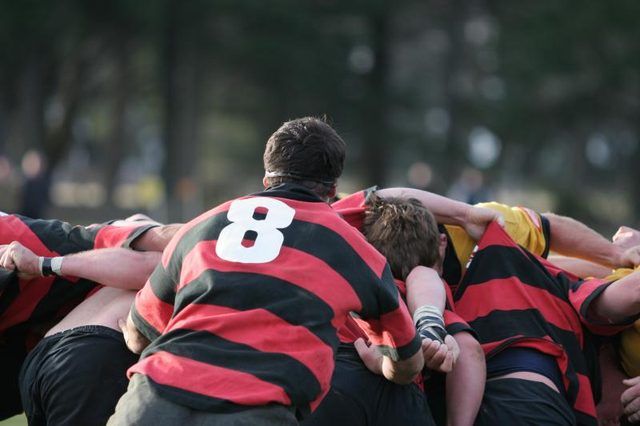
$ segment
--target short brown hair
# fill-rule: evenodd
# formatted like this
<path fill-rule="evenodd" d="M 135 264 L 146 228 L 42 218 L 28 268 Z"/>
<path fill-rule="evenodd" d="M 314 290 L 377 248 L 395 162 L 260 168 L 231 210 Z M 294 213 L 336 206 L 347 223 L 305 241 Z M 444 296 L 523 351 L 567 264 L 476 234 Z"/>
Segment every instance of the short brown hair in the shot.
<path fill-rule="evenodd" d="M 273 133 L 267 142 L 263 158 L 266 176 L 271 186 L 286 182 L 295 182 L 303 184 L 316 191 L 319 195 L 324 196 L 336 185 L 337 179 L 342 175 L 346 151 L 346 146 L 343 140 L 331 126 L 321 119 L 313 117 L 305 117 L 285 122 L 278 130 Z"/>
<path fill-rule="evenodd" d="M 405 280 L 412 269 L 419 265 L 431 267 L 439 260 L 439 231 L 434 216 L 417 199 L 404 199 L 391 197 L 385 199 L 372 195 L 367 202 L 367 208 L 363 225 L 363 233 L 369 242 L 381 253 L 386 257 L 395 278 Z"/>

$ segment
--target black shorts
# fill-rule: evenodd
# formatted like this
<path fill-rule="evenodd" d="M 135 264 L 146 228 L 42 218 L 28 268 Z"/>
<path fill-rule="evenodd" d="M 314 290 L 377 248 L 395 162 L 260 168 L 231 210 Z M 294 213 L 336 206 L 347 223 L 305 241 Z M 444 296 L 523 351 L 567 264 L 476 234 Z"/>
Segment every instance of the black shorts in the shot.
<path fill-rule="evenodd" d="M 23 411 L 18 384 L 18 378 L 19 372 L 27 354 L 24 335 L 11 333 L 7 333 L 0 337 L 0 383 L 2 387 L 2 396 L 0 399 L 0 420 L 4 420 L 20 413 Z"/>
<path fill-rule="evenodd" d="M 399 385 L 389 381 L 383 377 L 370 372 L 355 353 L 348 356 L 338 356 L 336 360 L 336 366 L 333 376 L 330 391 L 314 413 L 300 424 L 304 426 L 382 426 L 388 425 L 421 426 L 435 425 L 427 405 L 424 393 L 415 384 Z"/>
<path fill-rule="evenodd" d="M 29 353 L 20 373 L 20 391 L 25 412 L 30 425 L 104 425 L 114 410 L 118 400 L 126 390 L 128 385 L 126 370 L 138 360 L 138 356 L 129 351 L 124 342 L 122 334 L 112 329 L 101 326 L 84 326 L 61 332 L 45 338 Z"/>
<path fill-rule="evenodd" d="M 476 421 L 475 425 L 550 425 L 567 426 L 576 424 L 575 416 L 568 402 L 562 395 L 543 383 L 534 381 L 514 378 L 502 378 L 504 379 L 491 380 L 487 382 L 483 399 Z"/>

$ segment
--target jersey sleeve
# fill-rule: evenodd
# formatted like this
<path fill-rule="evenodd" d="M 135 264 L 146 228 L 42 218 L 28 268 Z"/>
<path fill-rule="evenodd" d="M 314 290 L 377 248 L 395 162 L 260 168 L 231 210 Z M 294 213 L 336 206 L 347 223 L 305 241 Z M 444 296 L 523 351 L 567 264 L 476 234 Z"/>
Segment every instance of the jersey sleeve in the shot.
<path fill-rule="evenodd" d="M 383 354 L 394 360 L 407 359 L 416 353 L 421 348 L 421 341 L 413 324 L 411 316 L 406 305 L 400 296 L 388 264 L 377 289 L 377 301 L 379 309 L 377 318 L 370 318 L 365 321 L 358 321 L 372 344 L 377 346 Z"/>
<path fill-rule="evenodd" d="M 571 303 L 576 311 L 579 315 L 581 321 L 592 333 L 603 336 L 611 336 L 617 334 L 632 325 L 638 316 L 635 316 L 626 320 L 613 324 L 602 321 L 592 318 L 594 316 L 589 314 L 592 304 L 615 280 L 599 279 L 588 279 L 582 280 L 572 281 L 570 285 L 569 298 Z"/>
<path fill-rule="evenodd" d="M 94 235 L 93 244 L 93 249 L 104 248 L 120 247 L 127 248 L 132 248 L 132 243 L 150 229 L 159 226 L 155 224 L 137 224 L 131 221 L 131 224 L 121 225 L 112 225 L 108 224 L 98 225 L 93 225 L 85 229 Z M 76 227 L 78 232 L 82 232 L 82 227 Z"/>
<path fill-rule="evenodd" d="M 463 319 L 453 311 L 448 309 L 445 309 L 443 316 L 446 331 L 450 335 L 454 335 L 461 332 L 467 332 L 471 334 L 477 338 L 476 334 L 472 327 Z"/>
<path fill-rule="evenodd" d="M 164 262 L 161 262 L 153 272 L 144 286 L 137 294 L 131 309 L 132 320 L 139 331 L 149 340 L 153 340 L 161 335 L 168 324 L 173 315 L 176 292 L 176 282 L 165 269 Z"/>
<path fill-rule="evenodd" d="M 370 196 L 374 193 L 377 188 L 375 187 L 371 187 L 343 197 L 331 204 L 332 208 L 346 221 L 357 229 L 361 231 L 366 209 L 366 204 Z"/>

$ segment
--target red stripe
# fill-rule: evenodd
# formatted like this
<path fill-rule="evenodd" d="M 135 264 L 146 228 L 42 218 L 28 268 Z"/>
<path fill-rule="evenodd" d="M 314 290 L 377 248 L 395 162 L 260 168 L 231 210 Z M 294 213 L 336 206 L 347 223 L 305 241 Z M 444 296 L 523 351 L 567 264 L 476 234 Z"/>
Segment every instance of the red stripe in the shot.
<path fill-rule="evenodd" d="M 579 384 L 578 390 L 578 394 L 576 400 L 574 404 L 574 408 L 578 411 L 582 412 L 592 417 L 596 417 L 596 409 L 594 400 L 593 400 L 591 384 L 587 376 L 580 374 L 576 374 Z"/>
<path fill-rule="evenodd" d="M 17 217 L 9 215 L 7 216 L 0 217 L 0 244 L 8 244 L 14 241 L 18 241 L 24 246 L 32 251 L 39 256 L 52 257 L 58 256 L 58 252 L 51 251 L 29 227 Z"/>
<path fill-rule="evenodd" d="M 358 324 L 368 336 L 372 344 L 379 346 L 387 346 L 395 348 L 402 347 L 410 343 L 414 338 L 416 334 L 416 330 L 413 324 L 411 317 L 405 304 L 402 299 L 398 298 L 398 308 L 391 312 L 384 314 L 378 320 L 372 319 L 365 320 L 355 319 Z"/>
<path fill-rule="evenodd" d="M 366 196 L 365 191 L 359 191 L 331 204 L 331 207 L 338 213 L 352 226 L 361 231 L 366 209 Z"/>
<path fill-rule="evenodd" d="M 337 330 L 344 322 L 344 314 L 349 311 L 359 311 L 363 308 L 361 302 L 349 283 L 326 263 L 313 256 L 301 251 L 283 246 L 277 260 L 277 267 L 273 263 L 251 264 L 237 263 L 224 261 L 218 258 L 215 254 L 216 241 L 201 241 L 191 250 L 183 260 L 178 291 L 206 271 L 211 269 L 222 272 L 234 272 L 253 273 L 277 278 L 309 291 L 329 305 L 334 311 L 333 325 Z"/>
<path fill-rule="evenodd" d="M 265 352 L 285 354 L 305 365 L 315 376 L 324 390 L 329 387 L 334 366 L 332 348 L 326 344 L 305 327 L 293 325 L 264 309 L 241 311 L 221 306 L 197 304 L 190 304 L 181 311 L 168 325 L 168 329 L 189 329 L 208 332 L 230 341 L 247 345 L 261 352 Z M 254 327 L 250 324 L 256 324 L 260 327 Z"/>
<path fill-rule="evenodd" d="M 121 247 L 125 244 L 124 243 L 136 230 L 140 228 L 140 224 L 133 226 L 114 226 L 108 225 L 100 227 L 96 235 L 94 242 L 94 249 L 102 248 Z"/>
<path fill-rule="evenodd" d="M 284 405 L 291 405 L 291 401 L 286 393 L 281 387 L 262 380 L 250 374 L 212 365 L 182 357 L 161 351 L 144 358 L 128 370 L 129 378 L 135 373 L 145 374 L 157 383 L 211 397 L 226 400 L 236 404 L 245 405 L 264 405 L 270 403 L 276 403 Z"/>
<path fill-rule="evenodd" d="M 161 262 L 166 269 L 176 248 L 177 245 L 184 235 L 201 223 L 221 212 L 228 210 L 230 204 L 233 200 L 222 204 L 215 208 L 205 212 L 187 223 L 181 226 L 174 236 L 167 245 L 164 250 Z"/>
<path fill-rule="evenodd" d="M 545 290 L 530 286 L 523 288 L 524 284 L 514 276 L 509 278 L 490 280 L 480 284 L 467 287 L 463 296 L 456 304 L 456 312 L 463 318 L 470 323 L 477 318 L 486 316 L 495 311 L 506 311 L 525 310 L 533 308 L 537 309 L 548 322 L 562 329 L 575 333 L 580 342 L 584 341 L 580 322 L 571 306 L 566 302 L 555 297 Z"/>
<path fill-rule="evenodd" d="M 143 319 L 159 333 L 162 333 L 173 315 L 173 305 L 167 303 L 158 298 L 153 291 L 150 282 L 147 282 L 143 288 L 137 293 L 135 300 L 135 306 L 138 313 Z"/>

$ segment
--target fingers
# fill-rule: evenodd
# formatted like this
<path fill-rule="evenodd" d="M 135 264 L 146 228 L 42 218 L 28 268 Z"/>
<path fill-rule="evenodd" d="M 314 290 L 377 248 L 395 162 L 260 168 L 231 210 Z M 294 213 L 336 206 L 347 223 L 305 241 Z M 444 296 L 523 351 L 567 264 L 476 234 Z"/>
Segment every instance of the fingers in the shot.
<path fill-rule="evenodd" d="M 623 380 L 623 384 L 630 387 L 635 385 L 640 384 L 640 376 L 637 376 L 632 378 L 626 379 Z M 623 393 L 623 395 L 632 390 L 630 389 L 629 389 Z M 638 389 L 638 393 L 640 397 L 640 389 Z"/>
<path fill-rule="evenodd" d="M 452 355 L 453 359 L 453 362 L 454 366 L 458 358 L 460 353 L 460 348 L 456 340 L 451 335 L 447 335 L 444 341 Z"/>
<path fill-rule="evenodd" d="M 15 270 L 16 268 L 14 257 L 14 252 L 13 254 L 14 248 L 13 243 L 8 245 L 3 245 L 0 256 L 0 267 L 10 270 Z"/>
<path fill-rule="evenodd" d="M 425 365 L 430 369 L 443 372 L 448 372 L 442 369 L 445 368 L 450 364 L 452 365 L 453 357 L 446 345 L 440 344 L 439 342 L 428 339 L 423 339 L 423 355 L 425 359 Z M 447 361 L 447 356 L 450 356 L 450 362 Z"/>

